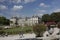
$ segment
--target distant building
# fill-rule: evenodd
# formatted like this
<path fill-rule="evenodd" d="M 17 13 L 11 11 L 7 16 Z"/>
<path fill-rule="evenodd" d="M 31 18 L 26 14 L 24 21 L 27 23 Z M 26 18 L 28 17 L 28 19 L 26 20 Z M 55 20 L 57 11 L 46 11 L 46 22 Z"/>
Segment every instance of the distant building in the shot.
<path fill-rule="evenodd" d="M 9 24 L 11 25 L 17 25 L 14 23 L 16 23 L 20 26 L 31 26 L 36 24 L 40 24 L 41 20 L 41 18 L 37 16 L 32 16 L 34 17 L 24 17 L 26 18 L 19 17 L 18 20 L 17 19 L 16 21 L 17 17 L 14 17 L 10 19 L 10 21 L 14 22 Z"/>
<path fill-rule="evenodd" d="M 10 20 L 10 26 L 14 26 L 17 25 L 17 17 L 12 17 Z"/>
<path fill-rule="evenodd" d="M 37 24 L 39 24 L 41 20 L 40 19 L 39 17 L 27 17 L 25 18 L 19 18 L 18 24 L 23 26 L 28 25 L 29 26 L 30 25 L 31 26 Z"/>

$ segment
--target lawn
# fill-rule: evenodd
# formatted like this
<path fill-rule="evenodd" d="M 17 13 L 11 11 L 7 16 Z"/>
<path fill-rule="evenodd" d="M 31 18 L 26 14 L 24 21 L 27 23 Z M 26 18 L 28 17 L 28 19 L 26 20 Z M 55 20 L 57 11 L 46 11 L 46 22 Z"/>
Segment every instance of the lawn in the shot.
<path fill-rule="evenodd" d="M 10 29 L 4 29 L 5 32 L 9 34 L 18 34 L 22 31 L 24 33 L 31 33 L 32 31 L 32 27 L 22 27 L 24 28 L 20 27 L 14 27 Z"/>

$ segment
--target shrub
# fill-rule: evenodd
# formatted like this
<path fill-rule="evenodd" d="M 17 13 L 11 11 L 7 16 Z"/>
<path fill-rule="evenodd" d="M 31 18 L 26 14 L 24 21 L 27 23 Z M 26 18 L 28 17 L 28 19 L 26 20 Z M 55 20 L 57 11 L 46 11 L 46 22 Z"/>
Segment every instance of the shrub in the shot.
<path fill-rule="evenodd" d="M 42 33 L 46 30 L 46 26 L 41 24 L 37 24 L 33 26 L 33 30 L 34 32 L 37 36 L 38 37 L 42 36 Z"/>
<path fill-rule="evenodd" d="M 32 32 L 32 27 L 22 27 L 24 28 L 20 27 L 14 27 L 10 29 L 5 29 L 5 32 L 11 35 L 12 34 L 19 34 L 21 30 L 23 33 L 28 33 Z"/>
<path fill-rule="evenodd" d="M 5 34 L 5 31 L 4 30 L 0 30 L 0 35 Z"/>

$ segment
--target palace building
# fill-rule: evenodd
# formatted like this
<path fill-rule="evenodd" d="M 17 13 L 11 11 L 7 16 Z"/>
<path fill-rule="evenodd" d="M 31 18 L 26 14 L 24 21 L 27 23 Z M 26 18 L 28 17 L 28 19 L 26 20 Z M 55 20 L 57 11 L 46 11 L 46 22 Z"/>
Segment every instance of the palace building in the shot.
<path fill-rule="evenodd" d="M 17 17 L 13 17 L 10 19 L 11 23 L 10 21 L 10 26 L 16 25 L 23 26 L 31 26 L 36 24 L 40 24 L 41 20 L 42 19 L 38 16 L 33 16 L 31 17 L 23 17 L 25 18 L 19 17 L 19 18 Z"/>

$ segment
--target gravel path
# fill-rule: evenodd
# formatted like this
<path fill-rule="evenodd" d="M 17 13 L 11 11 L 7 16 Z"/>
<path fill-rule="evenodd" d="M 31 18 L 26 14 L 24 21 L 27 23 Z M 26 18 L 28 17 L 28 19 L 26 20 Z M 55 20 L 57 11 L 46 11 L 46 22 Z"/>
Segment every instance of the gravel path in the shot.
<path fill-rule="evenodd" d="M 0 40 L 13 40 L 22 39 L 31 38 L 35 38 L 35 34 L 23 34 L 23 38 L 19 38 L 21 37 L 18 35 L 9 35 L 8 37 L 4 36 L 6 37 L 0 37 Z"/>
<path fill-rule="evenodd" d="M 0 40 L 12 40 L 19 39 L 19 35 L 12 35 L 14 36 L 10 35 L 7 37 L 0 37 Z"/>

